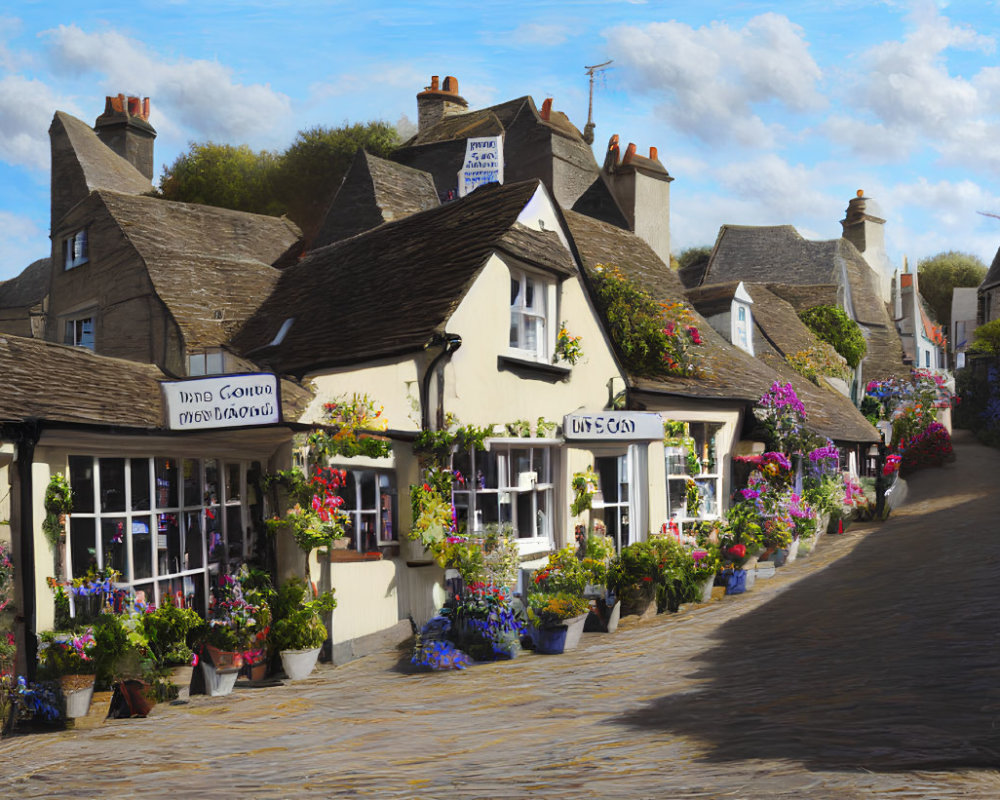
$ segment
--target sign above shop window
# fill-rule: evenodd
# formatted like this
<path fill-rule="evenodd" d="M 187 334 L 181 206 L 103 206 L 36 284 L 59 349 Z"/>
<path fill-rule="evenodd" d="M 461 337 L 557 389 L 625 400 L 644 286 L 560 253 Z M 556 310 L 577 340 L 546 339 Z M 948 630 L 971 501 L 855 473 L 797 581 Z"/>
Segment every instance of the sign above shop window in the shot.
<path fill-rule="evenodd" d="M 280 422 L 280 401 L 277 377 L 269 372 L 220 376 L 193 380 L 162 383 L 169 430 L 193 430 L 266 425 Z"/>
<path fill-rule="evenodd" d="M 659 440 L 663 438 L 663 420 L 659 414 L 647 412 L 621 411 L 607 411 L 598 413 L 575 413 L 564 416 L 563 432 L 565 440 L 609 441 L 640 441 Z"/>
<path fill-rule="evenodd" d="M 478 137 L 468 138 L 464 163 L 458 174 L 458 189 L 460 197 L 464 197 L 478 186 L 489 183 L 503 183 L 503 154 L 502 135 L 493 137 Z"/>

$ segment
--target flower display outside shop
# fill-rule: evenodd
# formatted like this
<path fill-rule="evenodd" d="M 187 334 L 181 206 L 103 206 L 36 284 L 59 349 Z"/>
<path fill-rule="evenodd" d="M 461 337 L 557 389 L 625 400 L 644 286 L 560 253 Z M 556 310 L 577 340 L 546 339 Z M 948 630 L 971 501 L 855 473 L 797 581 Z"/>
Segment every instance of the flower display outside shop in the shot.
<path fill-rule="evenodd" d="M 367 394 L 354 393 L 353 395 L 340 397 L 324 404 L 322 421 L 324 425 L 335 430 L 331 431 L 326 427 L 315 430 L 307 437 L 312 457 L 317 462 L 335 456 L 350 457 L 362 455 L 374 458 L 388 457 L 392 454 L 391 442 L 377 434 L 388 429 L 388 420 L 383 416 L 384 408 L 376 405 L 376 401 Z"/>
<path fill-rule="evenodd" d="M 570 508 L 572 515 L 576 516 L 591 508 L 594 497 L 598 491 L 599 479 L 592 466 L 588 466 L 584 471 L 573 473 L 571 484 L 574 494 L 574 498 Z"/>

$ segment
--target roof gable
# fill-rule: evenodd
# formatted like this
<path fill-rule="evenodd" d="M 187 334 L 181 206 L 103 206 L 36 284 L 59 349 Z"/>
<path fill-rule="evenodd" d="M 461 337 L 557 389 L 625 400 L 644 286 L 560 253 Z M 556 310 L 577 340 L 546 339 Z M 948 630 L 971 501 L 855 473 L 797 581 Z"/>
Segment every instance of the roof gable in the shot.
<path fill-rule="evenodd" d="M 540 233 L 514 223 L 542 185 L 537 180 L 503 186 L 492 184 L 481 187 L 462 199 L 391 223 L 310 253 L 304 260 L 284 271 L 274 292 L 233 340 L 233 345 L 242 353 L 264 359 L 281 371 L 299 375 L 319 369 L 398 355 L 422 349 L 443 328 L 492 253 L 502 249 L 558 271 L 559 262 L 552 232 Z M 291 318 L 283 337 L 274 342 L 279 330 Z"/>
<path fill-rule="evenodd" d="M 271 266 L 299 242 L 299 230 L 285 219 L 218 208 L 101 191 L 100 198 L 144 263 L 155 291 L 180 327 L 188 351 L 222 345 L 253 313 L 277 283 L 281 271 Z"/>
<path fill-rule="evenodd" d="M 429 173 L 370 155 L 363 150 L 359 150 L 333 200 L 318 234 L 313 244 L 313 248 L 323 247 L 378 226 L 437 206 L 439 202 L 433 178 Z"/>
<path fill-rule="evenodd" d="M 8 280 L 0 282 L 0 308 L 28 308 L 41 302 L 48 292 L 51 266 L 51 258 L 44 258 L 35 261 L 27 267 L 18 275 Z"/>

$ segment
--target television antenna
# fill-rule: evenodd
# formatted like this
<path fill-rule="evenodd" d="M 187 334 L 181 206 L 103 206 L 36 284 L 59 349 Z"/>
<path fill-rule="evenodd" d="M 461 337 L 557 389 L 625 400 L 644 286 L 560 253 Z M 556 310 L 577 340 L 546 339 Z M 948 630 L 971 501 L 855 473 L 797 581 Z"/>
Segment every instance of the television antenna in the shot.
<path fill-rule="evenodd" d="M 593 101 L 594 81 L 595 73 L 607 70 L 614 60 L 609 60 L 600 64 L 585 67 L 585 71 L 589 78 L 589 92 L 588 117 L 583 136 L 585 142 L 589 145 L 593 143 L 594 139 L 594 132 L 595 125 L 592 118 Z"/>

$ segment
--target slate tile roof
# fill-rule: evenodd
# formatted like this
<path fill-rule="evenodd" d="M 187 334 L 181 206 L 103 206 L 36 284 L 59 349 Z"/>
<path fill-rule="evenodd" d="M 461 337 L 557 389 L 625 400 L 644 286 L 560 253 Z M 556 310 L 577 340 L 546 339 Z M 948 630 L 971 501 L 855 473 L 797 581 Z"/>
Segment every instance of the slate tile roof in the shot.
<path fill-rule="evenodd" d="M 984 279 L 978 289 L 983 290 L 994 286 L 1000 284 L 1000 250 L 999 248 L 990 266 Z"/>
<path fill-rule="evenodd" d="M 63 127 L 73 149 L 89 190 L 104 189 L 112 189 L 120 192 L 140 194 L 152 191 L 152 183 L 130 163 L 112 150 L 100 140 L 92 128 L 86 123 L 62 111 L 56 111 L 53 123 Z"/>
<path fill-rule="evenodd" d="M 519 215 L 542 184 L 535 180 L 506 185 L 490 184 L 457 201 L 386 224 L 368 232 L 309 253 L 300 263 L 284 270 L 273 293 L 231 342 L 240 353 L 268 363 L 280 372 L 301 376 L 311 371 L 419 351 L 440 332 L 493 252 L 506 251 L 547 264 L 552 271 L 563 274 L 571 263 L 566 258 L 555 260 L 554 234 L 512 229 Z M 279 343 L 271 344 L 287 320 L 293 320 Z"/>
<path fill-rule="evenodd" d="M 439 206 L 438 195 L 430 173 L 370 155 L 363 150 L 359 150 L 333 200 L 318 234 L 313 243 L 314 250 L 358 234 L 382 224 Z"/>
<path fill-rule="evenodd" d="M 40 303 L 48 292 L 51 266 L 49 258 L 43 258 L 32 263 L 15 277 L 0 283 L 0 308 L 27 308 Z"/>
<path fill-rule="evenodd" d="M 271 266 L 299 244 L 300 231 L 287 219 L 101 190 L 100 198 L 144 262 L 156 293 L 168 308 L 181 329 L 188 349 L 221 346 L 249 318 L 277 284 L 281 270 Z"/>
<path fill-rule="evenodd" d="M 36 419 L 70 423 L 87 423 L 152 429 L 162 426 L 161 390 L 158 382 L 166 377 L 155 366 L 95 355 L 85 348 L 73 347 L 4 334 L 0 336 L 0 393 L 0 422 L 15 422 Z"/>

